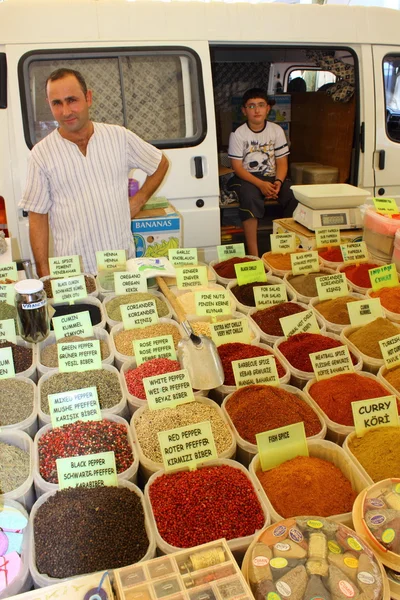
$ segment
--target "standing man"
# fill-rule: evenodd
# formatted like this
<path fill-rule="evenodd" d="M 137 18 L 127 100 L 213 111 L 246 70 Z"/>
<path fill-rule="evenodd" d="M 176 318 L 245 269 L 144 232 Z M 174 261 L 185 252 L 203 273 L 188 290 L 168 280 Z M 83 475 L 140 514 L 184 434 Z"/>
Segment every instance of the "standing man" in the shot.
<path fill-rule="evenodd" d="M 168 161 L 161 151 L 152 146 L 124 127 L 92 122 L 89 116 L 89 109 L 92 104 L 92 91 L 88 90 L 84 78 L 78 71 L 63 68 L 53 72 L 46 81 L 46 95 L 52 114 L 60 126 L 36 145 L 31 152 L 26 187 L 19 207 L 29 212 L 30 241 L 36 264 L 37 273 L 41 277 L 49 274 L 49 226 L 53 233 L 55 256 L 82 255 L 84 272 L 93 273 L 97 272 L 95 252 L 101 250 L 126 249 L 130 258 L 136 254 L 130 226 L 132 219 L 162 183 L 168 168 Z M 132 168 L 141 168 L 148 176 L 141 189 L 132 197 L 128 198 L 128 176 Z"/>
<path fill-rule="evenodd" d="M 290 186 L 290 182 L 286 180 L 288 165 L 289 148 L 282 127 L 266 120 L 272 105 L 265 91 L 260 88 L 253 88 L 244 93 L 242 104 L 242 111 L 248 121 L 239 127 L 230 136 L 228 153 L 235 174 L 228 184 L 228 188 L 237 193 L 240 205 L 239 212 L 243 225 L 248 255 L 259 256 L 257 238 L 258 220 L 264 216 L 265 209 L 264 204 L 265 199 L 277 199 L 283 208 L 283 217 L 291 217 L 297 204 Z"/>

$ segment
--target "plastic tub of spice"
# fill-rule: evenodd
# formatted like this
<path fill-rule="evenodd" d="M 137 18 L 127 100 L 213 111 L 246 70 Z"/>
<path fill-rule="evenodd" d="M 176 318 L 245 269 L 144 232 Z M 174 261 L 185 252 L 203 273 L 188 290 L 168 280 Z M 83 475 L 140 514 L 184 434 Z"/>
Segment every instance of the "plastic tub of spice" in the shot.
<path fill-rule="evenodd" d="M 291 374 L 291 384 L 302 389 L 303 389 L 308 381 L 314 378 L 314 373 L 309 355 L 311 353 L 317 352 L 342 346 L 344 343 L 339 336 L 332 333 L 317 334 L 301 333 L 287 338 L 279 338 L 274 345 L 274 349 L 281 361 L 288 366 Z M 360 352 L 355 348 L 351 348 L 351 354 L 353 358 L 353 363 L 355 371 L 359 371 L 363 368 L 363 363 Z"/>
<path fill-rule="evenodd" d="M 370 261 L 365 263 L 353 264 L 348 265 L 344 264 L 338 267 L 337 272 L 345 273 L 350 288 L 355 292 L 365 295 L 371 287 L 370 277 L 368 271 L 371 269 L 387 264 L 380 261 Z"/>
<path fill-rule="evenodd" d="M 390 591 L 390 596 L 392 600 L 400 600 L 400 572 L 394 570 L 389 568 L 384 568 L 388 579 Z"/>
<path fill-rule="evenodd" d="M 196 314 L 195 293 L 201 291 L 208 291 L 212 290 L 224 292 L 226 288 L 224 286 L 217 284 L 211 284 L 206 287 L 203 286 L 191 287 L 187 289 L 179 289 L 175 287 L 171 287 L 171 292 L 173 293 L 186 316 L 195 316 Z M 230 301 L 231 313 L 235 312 L 237 303 L 234 297 L 230 297 Z M 172 307 L 174 318 L 178 318 L 173 308 Z"/>
<path fill-rule="evenodd" d="M 86 273 L 82 273 L 84 276 L 86 288 L 87 296 L 92 297 L 98 298 L 99 294 L 99 291 L 96 278 L 91 274 Z M 53 299 L 53 293 L 51 285 L 51 280 L 60 279 L 71 278 L 67 276 L 65 277 L 58 277 L 46 276 L 39 279 L 43 281 L 44 287 L 45 292 L 48 299 Z M 70 277 L 75 277 L 74 275 Z"/>
<path fill-rule="evenodd" d="M 2 430 L 0 433 L 0 504 L 5 500 L 12 500 L 21 503 L 29 512 L 35 500 L 35 495 L 33 485 L 34 458 L 33 441 L 26 433 L 17 430 L 11 431 L 6 431 Z"/>
<path fill-rule="evenodd" d="M 22 376 L 30 379 L 36 383 L 37 381 L 37 368 L 36 345 L 26 341 L 17 335 L 16 340 L 16 344 L 8 341 L 4 341 L 0 342 L 0 349 L 11 347 L 12 351 L 15 371 L 16 376 Z"/>
<path fill-rule="evenodd" d="M 342 447 L 365 478 L 369 484 L 385 479 L 393 477 L 400 478 L 400 427 L 386 426 L 368 430 L 362 437 L 357 437 L 356 431 L 350 434 L 346 437 Z"/>
<path fill-rule="evenodd" d="M 263 286 L 284 284 L 286 289 L 287 295 L 289 301 L 296 300 L 296 295 L 293 291 L 289 289 L 284 280 L 275 276 L 268 276 L 267 281 L 265 282 L 255 282 L 239 286 L 236 279 L 230 281 L 227 287 L 228 292 L 235 302 L 237 306 L 237 310 L 247 315 L 256 305 L 253 288 Z"/>
<path fill-rule="evenodd" d="M 54 429 L 51 424 L 43 426 L 36 435 L 33 444 L 34 463 L 33 478 L 37 497 L 47 492 L 59 489 L 57 478 L 56 459 L 111 451 L 115 453 L 118 480 L 127 480 L 136 484 L 139 462 L 132 434 L 127 421 L 116 415 L 108 415 L 101 421 L 77 421 Z M 40 441 L 45 436 L 46 442 Z"/>
<path fill-rule="evenodd" d="M 48 395 L 90 387 L 96 387 L 103 417 L 112 414 L 128 418 L 129 414 L 120 376 L 119 371 L 112 365 L 103 364 L 102 369 L 80 372 L 60 373 L 58 369 L 43 375 L 40 379 L 38 385 L 38 399 L 39 403 L 38 414 L 40 427 L 51 422 L 48 399 Z"/>
<path fill-rule="evenodd" d="M 6 432 L 16 430 L 24 432 L 33 438 L 37 431 L 38 427 L 38 393 L 36 384 L 30 379 L 20 376 L 14 378 L 0 379 L 0 431 Z"/>
<path fill-rule="evenodd" d="M 250 336 L 250 343 L 258 343 L 260 340 L 260 335 L 255 325 L 244 313 L 235 311 L 230 315 L 217 315 L 214 322 L 214 317 L 208 316 L 189 316 L 188 319 L 195 334 L 205 336 L 211 338 L 210 323 L 215 322 L 219 322 L 229 320 L 243 319 L 248 321 Z"/>
<path fill-rule="evenodd" d="M 395 287 L 388 287 L 382 288 L 375 292 L 371 289 L 367 291 L 366 296 L 369 298 L 379 298 L 385 315 L 391 321 L 399 323 L 400 321 L 400 285 Z"/>
<path fill-rule="evenodd" d="M 259 492 L 252 483 L 247 469 L 237 462 L 229 459 L 220 459 L 206 462 L 191 472 L 185 468 L 167 475 L 163 469 L 152 475 L 145 488 L 145 496 L 149 504 L 157 546 L 162 553 L 168 554 L 224 537 L 236 559 L 240 560 L 257 532 L 270 523 L 270 515 Z M 185 497 L 184 504 L 181 497 Z"/>
<path fill-rule="evenodd" d="M 101 346 L 102 364 L 114 365 L 114 354 L 111 348 L 110 337 L 107 330 L 94 328 L 93 332 L 93 337 L 86 338 L 79 336 L 64 337 L 57 341 L 54 332 L 50 333 L 46 339 L 38 344 L 37 351 L 37 369 L 40 376 L 50 372 L 54 372 L 58 367 L 58 352 L 57 347 L 58 343 L 70 343 L 79 342 L 87 340 L 99 340 Z"/>
<path fill-rule="evenodd" d="M 312 406 L 306 395 L 297 388 L 289 385 L 281 385 L 277 387 L 265 385 L 251 385 L 240 388 L 223 400 L 222 408 L 235 435 L 237 446 L 236 459 L 247 468 L 257 451 L 256 434 L 303 421 L 308 439 L 324 439 L 326 432 L 326 427 L 321 410 L 317 407 Z"/>
<path fill-rule="evenodd" d="M 76 301 L 72 304 L 66 303 L 68 302 L 55 304 L 54 300 L 50 299 L 49 303 L 55 311 L 53 318 L 56 317 L 73 314 L 75 313 L 89 311 L 91 322 L 93 327 L 105 329 L 106 323 L 106 315 L 102 304 L 99 299 L 91 296 L 89 296 L 81 300 Z M 53 330 L 53 326 L 51 322 L 50 330 Z"/>
<path fill-rule="evenodd" d="M 318 253 L 324 267 L 331 268 L 335 270 L 343 263 L 343 257 L 340 246 L 336 246 L 318 248 L 314 248 Z"/>
<path fill-rule="evenodd" d="M 151 293 L 135 293 L 122 295 L 110 294 L 103 300 L 103 304 L 106 315 L 107 326 L 109 330 L 122 321 L 121 311 L 120 306 L 151 300 L 155 300 L 158 316 L 161 317 L 171 319 L 173 313 L 171 305 L 162 293 L 152 289 Z"/>
<path fill-rule="evenodd" d="M 125 361 L 131 359 L 134 354 L 133 340 L 143 339 L 161 336 L 162 335 L 172 335 L 174 342 L 175 350 L 179 342 L 184 336 L 184 332 L 181 326 L 175 320 L 171 319 L 161 318 L 157 324 L 135 329 L 125 330 L 123 323 L 119 323 L 113 327 L 110 333 L 111 341 L 111 347 L 115 354 L 115 364 L 119 370 Z"/>
<path fill-rule="evenodd" d="M 29 558 L 31 550 L 31 527 L 28 515 L 24 507 L 19 503 L 10 499 L 6 499 L 2 504 L 0 516 L 0 527 L 5 530 L 1 532 L 3 550 L 7 546 L 6 551 L 0 555 L 0 599 L 18 596 L 31 589 L 32 585 L 32 578 L 29 571 Z"/>
<path fill-rule="evenodd" d="M 400 365 L 388 370 L 384 364 L 379 370 L 378 374 L 378 378 L 383 384 L 385 386 L 390 390 L 391 394 L 400 395 Z"/>
<path fill-rule="evenodd" d="M 271 270 L 272 274 L 283 278 L 285 274 L 291 272 L 292 268 L 290 255 L 300 253 L 307 251 L 303 248 L 297 248 L 294 252 L 282 254 L 283 253 L 275 253 L 271 251 L 264 253 L 261 258 L 265 264 L 266 264 L 267 268 Z"/>
<path fill-rule="evenodd" d="M 341 447 L 329 441 L 319 439 L 307 441 L 309 457 L 300 456 L 285 462 L 271 470 L 262 472 L 258 453 L 249 465 L 250 474 L 253 482 L 258 488 L 271 515 L 272 522 L 300 514 L 314 514 L 328 517 L 332 520 L 350 526 L 352 522 L 351 510 L 357 494 L 368 485 L 368 481 Z M 258 471 L 262 476 L 261 482 L 257 475 Z M 318 460 L 309 461 L 310 457 Z"/>
<path fill-rule="evenodd" d="M 400 325 L 393 323 L 387 318 L 380 317 L 365 325 L 356 327 L 349 326 L 343 329 L 340 337 L 344 344 L 348 345 L 351 352 L 358 352 L 361 356 L 364 363 L 364 370 L 377 374 L 380 368 L 384 363 L 379 343 L 379 341 L 391 337 L 400 333 Z"/>
<path fill-rule="evenodd" d="M 376 376 L 366 371 L 361 371 L 357 373 L 345 373 L 331 376 L 318 382 L 315 378 L 309 381 L 303 391 L 310 400 L 311 405 L 321 411 L 327 427 L 327 439 L 342 446 L 347 435 L 354 431 L 354 423 L 351 402 L 386 396 L 391 393 L 389 386 L 382 385 Z"/>
<path fill-rule="evenodd" d="M 353 292 L 349 292 L 348 296 L 339 297 L 322 301 L 317 298 L 312 298 L 310 302 L 310 306 L 314 311 L 317 317 L 321 319 L 325 326 L 327 331 L 339 335 L 345 327 L 350 326 L 350 320 L 347 307 L 348 303 L 364 299 L 366 296 Z"/>
<path fill-rule="evenodd" d="M 29 564 L 35 587 L 43 587 L 63 582 L 72 577 L 98 572 L 98 582 L 106 570 L 149 560 L 154 557 L 156 548 L 155 537 L 148 508 L 142 492 L 137 486 L 126 480 L 119 480 L 118 487 L 108 486 L 89 489 L 80 487 L 48 492 L 42 495 L 33 506 L 31 514 L 32 542 Z M 127 494 L 126 490 L 130 491 L 134 496 Z"/>
<path fill-rule="evenodd" d="M 260 258 L 256 256 L 250 255 L 246 255 L 243 257 L 238 257 L 236 256 L 222 261 L 214 260 L 209 263 L 209 266 L 213 273 L 217 282 L 218 283 L 227 286 L 230 281 L 236 278 L 235 264 L 239 264 L 247 262 L 256 261 L 260 260 Z M 267 267 L 266 270 L 267 276 L 272 273 Z"/>
<path fill-rule="evenodd" d="M 285 275 L 284 278 L 288 288 L 295 293 L 298 301 L 308 304 L 312 298 L 318 297 L 318 293 L 316 285 L 316 279 L 324 276 L 333 274 L 334 270 L 324 267 L 318 272 L 314 272 L 298 275 L 294 275 L 291 273 Z"/>
<path fill-rule="evenodd" d="M 139 408 L 132 417 L 130 425 L 137 447 L 140 464 L 140 471 L 146 482 L 156 472 L 164 468 L 157 433 L 205 421 L 210 422 L 218 455 L 218 458 L 235 458 L 236 446 L 235 438 L 231 430 L 225 414 L 217 404 L 208 398 L 196 397 L 195 401 L 169 408 L 152 411 L 146 406 Z"/>

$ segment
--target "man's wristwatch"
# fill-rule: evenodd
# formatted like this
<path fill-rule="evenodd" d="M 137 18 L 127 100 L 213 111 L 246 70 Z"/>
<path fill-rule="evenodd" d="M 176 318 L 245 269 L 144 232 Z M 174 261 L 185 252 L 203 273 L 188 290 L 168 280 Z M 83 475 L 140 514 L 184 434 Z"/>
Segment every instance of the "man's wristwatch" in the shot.
<path fill-rule="evenodd" d="M 275 182 L 280 182 L 282 186 L 283 182 L 281 179 L 277 178 L 276 177 Z"/>

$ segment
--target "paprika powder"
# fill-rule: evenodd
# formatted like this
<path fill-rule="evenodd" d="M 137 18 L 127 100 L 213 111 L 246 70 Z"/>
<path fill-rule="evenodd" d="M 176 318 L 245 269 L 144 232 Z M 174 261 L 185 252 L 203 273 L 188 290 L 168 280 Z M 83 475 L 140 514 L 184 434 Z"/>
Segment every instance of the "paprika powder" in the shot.
<path fill-rule="evenodd" d="M 225 377 L 224 384 L 226 386 L 235 386 L 235 382 L 232 364 L 232 361 L 264 356 L 272 355 L 272 352 L 260 347 L 238 342 L 236 343 L 229 343 L 220 345 L 217 349 L 220 357 L 224 372 Z M 280 362 L 276 358 L 276 363 L 278 375 L 279 378 L 284 377 L 286 371 Z"/>
<path fill-rule="evenodd" d="M 299 313 L 305 311 L 305 308 L 294 302 L 286 302 L 278 304 L 257 311 L 250 315 L 251 317 L 257 324 L 263 332 L 269 335 L 280 337 L 284 335 L 279 319 L 283 317 Z"/>
<path fill-rule="evenodd" d="M 345 273 L 347 279 L 355 285 L 359 287 L 367 289 L 371 287 L 371 283 L 369 274 L 368 270 L 381 266 L 375 263 L 362 263 L 360 264 L 352 264 L 341 268 L 339 272 Z"/>
<path fill-rule="evenodd" d="M 306 333 L 300 333 L 292 336 L 286 341 L 283 341 L 279 346 L 280 351 L 292 366 L 301 371 L 308 372 L 313 372 L 313 367 L 308 354 L 339 347 L 344 344 L 340 341 L 320 334 Z M 357 363 L 355 357 L 351 354 L 353 364 Z"/>
<path fill-rule="evenodd" d="M 343 262 L 343 257 L 340 246 L 332 246 L 334 247 L 320 249 L 318 252 L 319 256 L 325 260 L 331 262 L 335 262 L 339 263 Z"/>

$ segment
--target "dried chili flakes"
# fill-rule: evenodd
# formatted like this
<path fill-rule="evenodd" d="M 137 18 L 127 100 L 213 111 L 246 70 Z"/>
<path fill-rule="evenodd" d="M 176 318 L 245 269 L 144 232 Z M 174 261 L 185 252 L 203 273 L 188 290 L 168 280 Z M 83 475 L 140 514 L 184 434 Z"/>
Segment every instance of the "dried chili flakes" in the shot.
<path fill-rule="evenodd" d="M 223 344 L 218 347 L 218 351 L 222 364 L 225 376 L 224 385 L 229 386 L 235 386 L 235 380 L 231 361 L 240 360 L 262 356 L 267 356 L 274 353 L 254 345 L 239 343 L 231 343 Z M 279 378 L 283 377 L 285 374 L 285 370 L 279 361 L 280 360 L 276 360 L 277 370 Z"/>
<path fill-rule="evenodd" d="M 286 341 L 279 344 L 279 349 L 292 366 L 301 371 L 308 372 L 312 372 L 313 368 L 309 356 L 310 353 L 319 352 L 325 350 L 342 346 L 342 342 L 326 336 L 318 334 L 306 333 L 300 333 L 292 336 Z M 357 361 L 351 353 L 353 364 L 356 364 Z"/>

